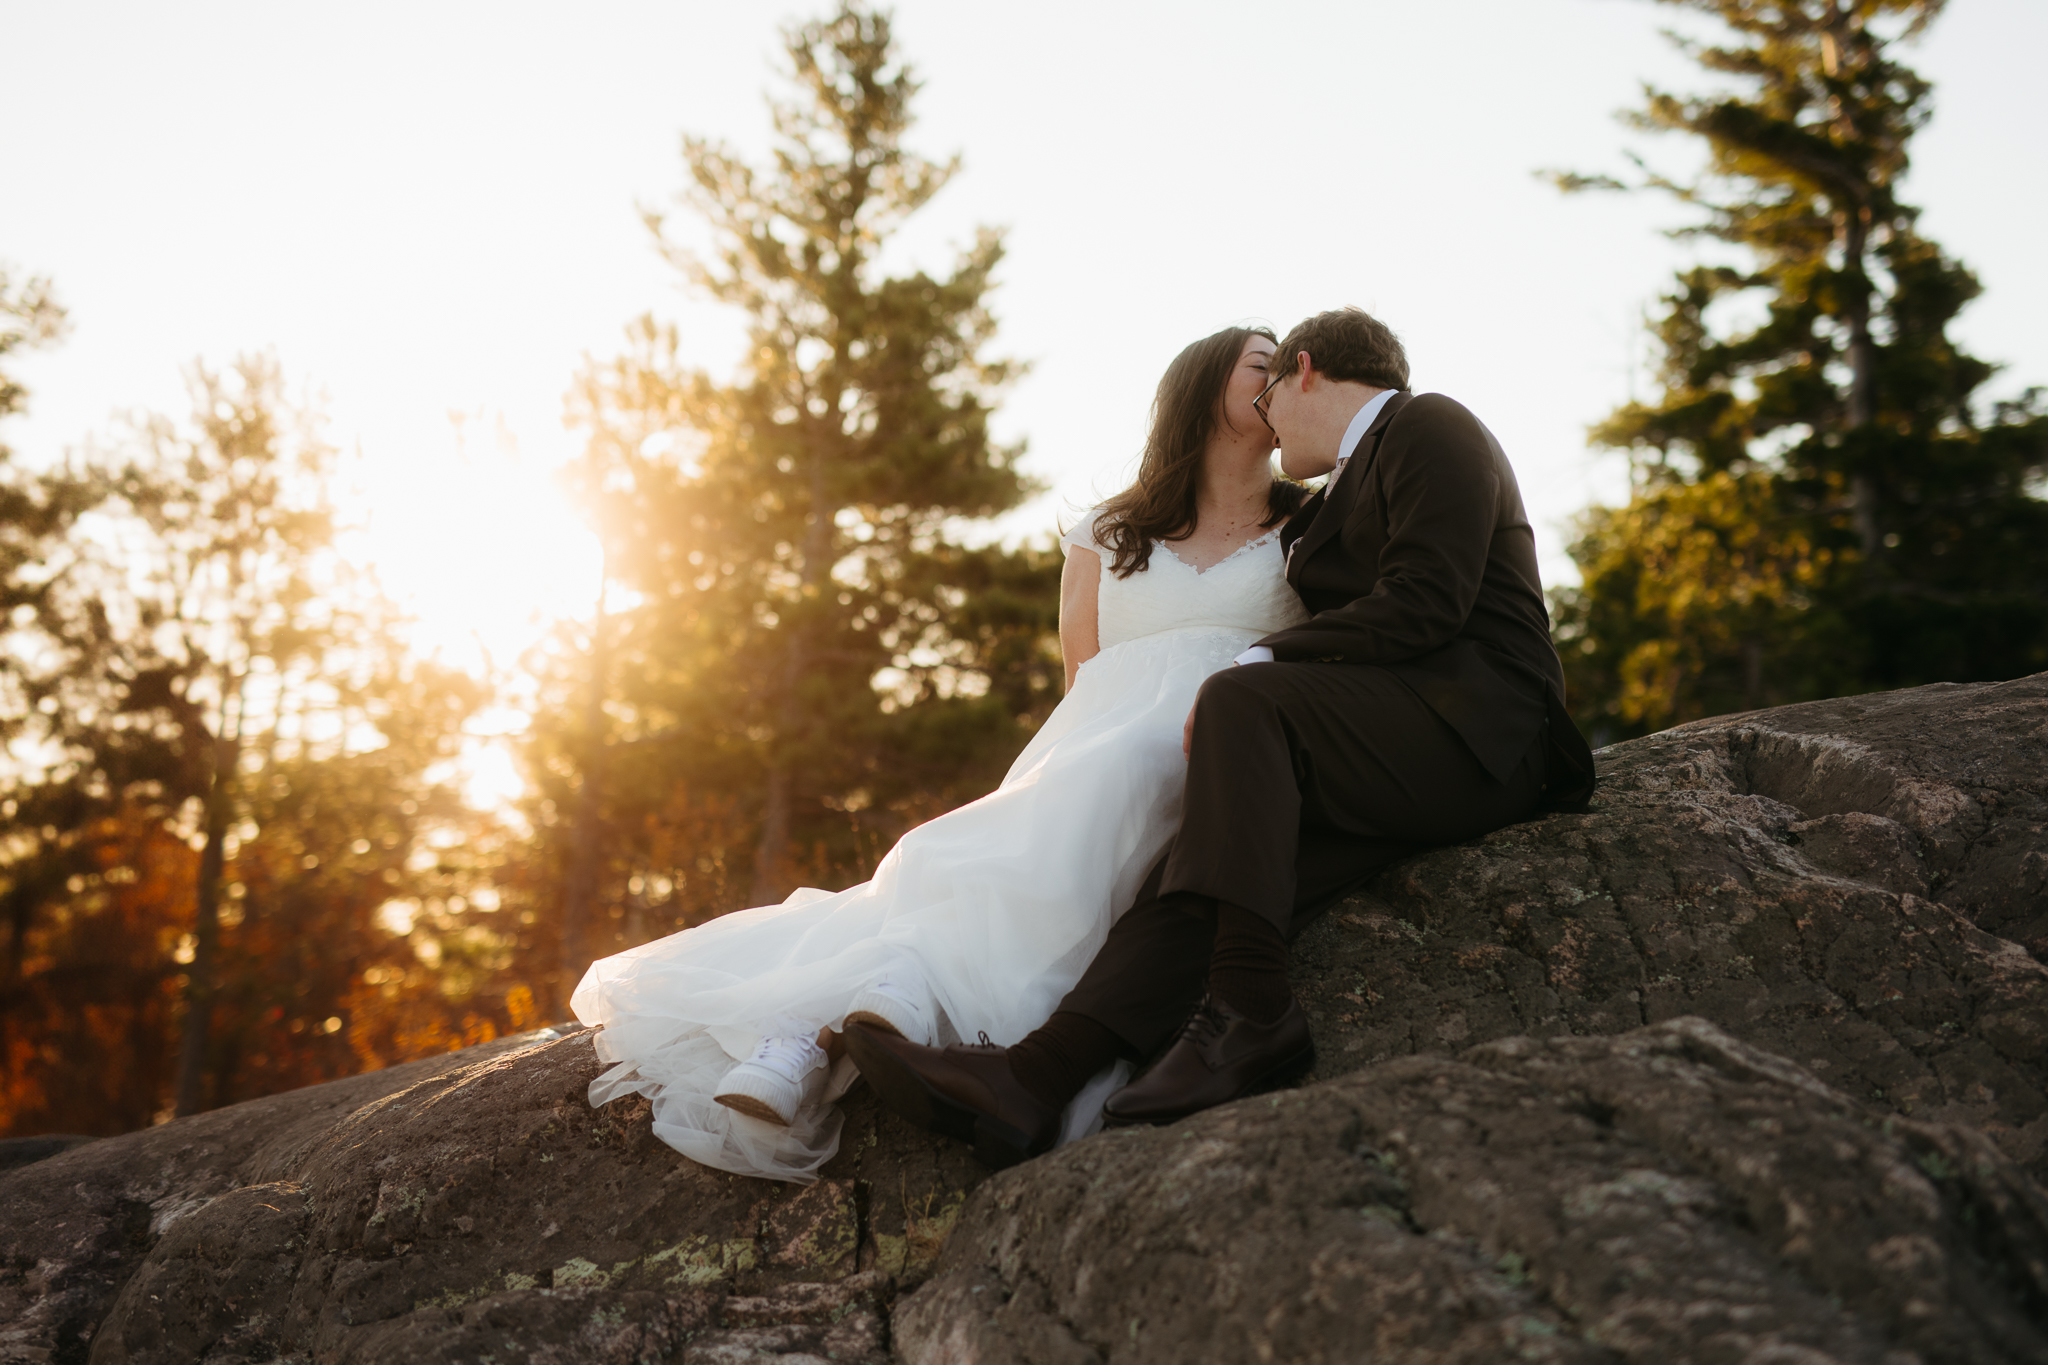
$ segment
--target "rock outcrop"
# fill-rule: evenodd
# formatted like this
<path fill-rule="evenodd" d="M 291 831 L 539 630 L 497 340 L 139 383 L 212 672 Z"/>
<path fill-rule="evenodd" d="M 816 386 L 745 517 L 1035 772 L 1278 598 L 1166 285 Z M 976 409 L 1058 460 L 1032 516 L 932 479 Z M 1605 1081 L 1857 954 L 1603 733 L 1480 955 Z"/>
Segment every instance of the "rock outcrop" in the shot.
<path fill-rule="evenodd" d="M 1995 685 L 1925 688 L 1708 721 L 1602 751 L 1603 785 L 1590 814 L 1552 816 L 1404 862 L 1310 930 L 1296 955 L 1322 1058 L 1311 1082 L 1154 1131 L 1106 1134 L 990 1179 L 961 1148 L 905 1128 L 854 1092 L 842 1152 L 809 1189 L 739 1179 L 691 1165 L 653 1139 L 640 1101 L 590 1111 L 582 1092 L 598 1068 L 586 1032 L 550 1031 L 94 1142 L 0 1175 L 0 1364 L 216 1361 L 1154 1361 L 1199 1360 L 2048 1361 L 2048 887 L 2048 676 Z"/>
<path fill-rule="evenodd" d="M 1703 721 L 1601 751 L 1593 812 L 1549 817 L 1403 862 L 1310 930 L 1297 947 L 1297 986 L 1312 1015 L 1324 1078 L 1416 1051 L 1456 1051 L 1508 1035 L 1611 1034 L 1686 1014 L 1706 1017 L 1748 1043 L 1788 1058 L 1833 1087 L 1912 1118 L 1974 1124 L 2039 1179 L 2048 1176 L 2048 738 L 2048 674 L 2001 685 L 1933 686 Z"/>
<path fill-rule="evenodd" d="M 1024 1362 L 1334 1360 L 1613 1362 L 2048 1361 L 2048 1196 L 1975 1129 L 1888 1118 L 1699 1019 L 1683 1019 L 1609 1038 L 1504 1039 L 1450 1057 L 1410 1056 L 1297 1091 L 1238 1103 L 1166 1129 L 1110 1133 L 987 1181 L 956 1228 L 938 1275 L 897 1309 L 896 1347 L 906 1361 Z"/>
<path fill-rule="evenodd" d="M 0 1363 L 177 1363 L 198 1361 L 533 1362 L 745 1361 L 777 1354 L 846 1361 L 887 1359 L 884 1308 L 896 1284 L 927 1273 L 970 1187 L 985 1175 L 963 1148 L 886 1121 L 869 1100 L 856 1100 L 832 1177 L 808 1188 L 737 1178 L 690 1163 L 653 1138 L 644 1100 L 591 1110 L 584 1093 L 599 1069 L 587 1029 L 536 1035 L 229 1108 L 82 1147 L 0 1179 Z"/>

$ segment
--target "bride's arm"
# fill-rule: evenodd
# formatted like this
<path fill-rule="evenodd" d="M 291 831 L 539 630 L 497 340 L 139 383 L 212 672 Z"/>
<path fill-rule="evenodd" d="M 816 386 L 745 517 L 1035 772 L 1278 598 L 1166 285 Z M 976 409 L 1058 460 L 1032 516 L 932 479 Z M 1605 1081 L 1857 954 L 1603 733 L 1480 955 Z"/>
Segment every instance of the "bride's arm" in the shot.
<path fill-rule="evenodd" d="M 1102 568 L 1101 557 L 1095 552 L 1080 546 L 1070 546 L 1063 566 L 1059 620 L 1059 633 L 1065 669 L 1065 688 L 1071 690 L 1079 666 L 1100 652 L 1098 625 L 1098 599 Z"/>

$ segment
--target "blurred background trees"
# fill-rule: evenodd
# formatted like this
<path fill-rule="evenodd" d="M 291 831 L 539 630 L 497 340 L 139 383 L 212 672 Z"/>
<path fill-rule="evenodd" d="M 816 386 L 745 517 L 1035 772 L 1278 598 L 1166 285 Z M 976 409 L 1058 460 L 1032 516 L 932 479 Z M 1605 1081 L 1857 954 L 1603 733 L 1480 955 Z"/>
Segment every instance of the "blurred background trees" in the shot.
<path fill-rule="evenodd" d="M 529 663 L 528 800 L 519 812 L 465 809 L 453 760 L 491 685 L 417 655 L 373 576 L 351 562 L 331 499 L 337 459 L 269 356 L 190 372 L 190 420 L 143 416 L 106 448 L 28 469 L 0 457 L 6 763 L 0 865 L 9 957 L 0 988 L 0 1131 L 112 1132 L 565 1018 L 569 992 L 592 957 L 809 885 L 852 884 L 908 826 L 988 790 L 1058 696 L 1056 550 L 975 543 L 974 525 L 1035 491 L 988 418 L 1015 365 L 988 355 L 1000 234 L 984 231 L 942 273 L 884 271 L 876 261 L 892 233 L 956 171 L 905 146 L 917 84 L 895 51 L 886 15 L 847 8 L 787 32 L 787 90 L 770 108 L 778 143 L 764 168 L 704 140 L 686 140 L 687 206 L 711 231 L 712 250 L 695 257 L 651 214 L 656 242 L 690 282 L 746 315 L 750 345 L 729 381 L 683 366 L 673 331 L 643 317 L 619 357 L 586 366 L 569 400 L 588 443 L 565 483 L 605 545 L 605 586 L 587 620 L 563 622 Z M 1 277 L 0 354 L 58 339 L 64 318 L 45 282 Z M 26 399 L 0 370 L 0 417 Z"/>
<path fill-rule="evenodd" d="M 1057 696 L 1055 551 L 968 544 L 966 523 L 1013 508 L 1034 490 L 1017 468 L 1022 449 L 990 439 L 989 411 L 1016 366 L 984 355 L 995 325 L 986 303 L 1002 253 L 1000 234 L 984 230 L 944 274 L 886 274 L 876 262 L 891 234 L 955 172 L 905 147 L 917 83 L 895 53 L 886 15 L 845 9 L 786 33 L 789 87 L 770 107 L 777 140 L 771 165 L 755 168 L 713 142 L 686 138 L 687 208 L 709 226 L 713 247 L 703 256 L 677 247 L 657 214 L 648 223 L 686 280 L 747 316 L 750 347 L 731 383 L 680 366 L 675 335 L 648 317 L 632 327 L 627 352 L 580 375 L 571 406 L 589 441 L 570 477 L 606 547 L 610 595 L 589 626 L 564 634 L 540 667 L 548 685 L 532 734 L 537 858 L 560 892 L 558 1007 L 590 958 L 741 906 L 775 903 L 801 883 L 836 889 L 860 880 L 906 827 L 990 789 Z"/>
<path fill-rule="evenodd" d="M 338 551 L 327 487 L 332 456 L 308 414 L 287 402 L 276 362 L 257 356 L 223 372 L 194 367 L 190 423 L 145 416 L 115 446 L 37 473 L 9 465 L 4 673 L 8 789 L 0 807 L 0 896 L 8 941 L 0 982 L 1 1113 L 10 1127 L 113 1131 L 409 1056 L 427 1036 L 490 1037 L 504 1020 L 503 1000 L 465 1007 L 462 977 L 421 972 L 420 945 L 392 923 L 395 905 L 449 904 L 465 878 L 445 872 L 432 847 L 442 831 L 475 823 L 437 773 L 483 692 L 471 678 L 404 655 L 388 603 Z M 360 1005 L 407 979 L 415 986 L 411 1027 Z"/>
<path fill-rule="evenodd" d="M 1680 43 L 1706 70 L 1731 78 L 1736 93 L 1686 97 L 1654 91 L 1632 122 L 1647 131 L 1688 133 L 1705 143 L 1706 173 L 1687 184 L 1649 173 L 1639 187 L 1669 194 L 1703 215 L 1680 233 L 1732 247 L 1725 260 L 1681 271 L 1653 329 L 1662 356 L 1655 399 L 1626 405 L 1593 430 L 1596 443 L 1629 453 L 1635 493 L 1626 507 L 1590 510 L 1572 552 L 1583 582 L 1556 594 L 1556 621 L 1576 712 L 1604 741 L 1712 714 L 1929 681 L 2005 678 L 2048 669 L 2048 507 L 2036 494 L 2048 457 L 2048 422 L 2037 393 L 1987 407 L 1974 397 L 1996 368 L 1958 349 L 1946 328 L 1980 288 L 1970 272 L 1917 231 L 1918 210 L 1896 197 L 1911 138 L 1929 116 L 1931 90 L 1895 53 L 1940 12 L 1940 0 L 1664 0 L 1711 17 L 1729 30 L 1725 43 Z M 1566 176 L 1565 189 L 1621 188 L 1609 178 Z"/>

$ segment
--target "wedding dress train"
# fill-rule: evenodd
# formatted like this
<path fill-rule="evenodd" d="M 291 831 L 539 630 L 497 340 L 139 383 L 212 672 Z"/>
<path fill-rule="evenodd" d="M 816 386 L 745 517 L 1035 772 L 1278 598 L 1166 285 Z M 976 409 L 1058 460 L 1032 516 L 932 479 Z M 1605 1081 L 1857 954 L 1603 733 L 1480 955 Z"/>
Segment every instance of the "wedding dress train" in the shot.
<path fill-rule="evenodd" d="M 736 1173 L 808 1183 L 837 1149 L 841 1120 L 835 1101 L 857 1074 L 847 1058 L 812 1072 L 795 1120 L 785 1128 L 713 1101 L 725 1076 L 766 1038 L 806 1036 L 842 1026 L 857 996 L 884 979 L 920 981 L 936 1007 L 933 1043 L 987 1038 L 1009 1045 L 1044 1021 L 1083 972 L 1178 826 L 1185 775 L 1181 730 L 1201 682 L 1255 639 L 1307 615 L 1285 580 L 1276 532 L 1267 534 L 1202 572 L 1192 568 L 1163 543 L 1154 545 L 1149 568 L 1120 580 L 1104 566 L 1098 600 L 1100 653 L 1082 665 L 1072 688 L 990 794 L 913 829 L 883 858 L 871 880 L 839 892 L 801 888 L 780 904 L 741 911 L 593 963 L 574 994 L 571 1007 L 584 1023 L 601 1026 L 595 1048 L 611 1067 L 589 1087 L 593 1106 L 633 1092 L 650 1097 L 656 1135 L 696 1161 Z M 1075 1102 L 1064 1137 L 1093 1130 L 1109 1086 L 1097 1085 Z M 1092 517 L 1061 543 L 1096 549 Z"/>

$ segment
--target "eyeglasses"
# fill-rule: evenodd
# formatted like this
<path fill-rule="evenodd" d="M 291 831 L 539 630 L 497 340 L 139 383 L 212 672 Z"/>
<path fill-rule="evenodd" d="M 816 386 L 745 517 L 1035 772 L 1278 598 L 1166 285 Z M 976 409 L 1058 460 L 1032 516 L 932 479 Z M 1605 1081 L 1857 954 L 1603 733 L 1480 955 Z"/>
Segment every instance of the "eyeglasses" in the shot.
<path fill-rule="evenodd" d="M 1254 409 L 1269 428 L 1273 430 L 1268 410 L 1270 406 L 1270 396 L 1273 391 L 1287 376 L 1282 376 L 1272 380 L 1253 401 Z"/>

